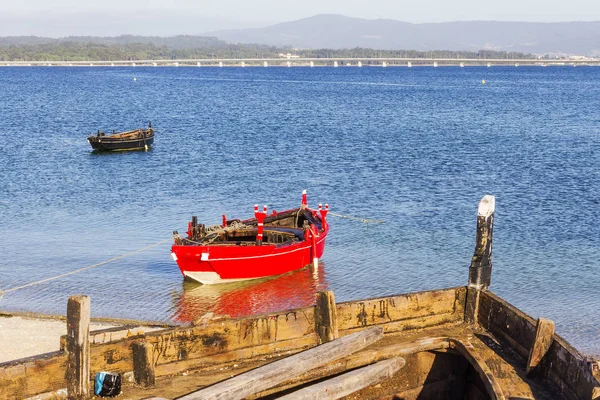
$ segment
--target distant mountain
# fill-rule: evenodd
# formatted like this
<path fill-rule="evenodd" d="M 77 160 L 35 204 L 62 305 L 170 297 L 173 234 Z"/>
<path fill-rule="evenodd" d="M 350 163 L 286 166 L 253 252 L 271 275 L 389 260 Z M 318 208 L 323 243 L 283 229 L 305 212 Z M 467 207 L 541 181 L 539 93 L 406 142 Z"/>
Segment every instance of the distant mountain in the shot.
<path fill-rule="evenodd" d="M 600 55 L 600 22 L 562 22 L 552 23 L 477 21 L 415 24 L 386 19 L 371 20 L 334 15 L 318 15 L 313 17 L 273 25 L 261 28 L 214 31 L 208 34 L 226 41 L 236 43 L 257 43 L 276 46 L 291 46 L 297 48 L 329 48 L 333 49 L 361 47 L 366 48 L 393 50 L 460 50 L 475 51 L 484 49 L 512 52 L 521 52 L 539 54 L 555 53 L 564 54 Z"/>
<path fill-rule="evenodd" d="M 0 37 L 0 46 L 12 45 L 19 46 L 28 45 L 57 44 L 68 42 L 76 43 L 106 45 L 108 46 L 115 45 L 145 44 L 159 47 L 163 46 L 173 50 L 188 49 L 221 48 L 228 47 L 227 43 L 214 37 L 182 35 L 166 37 L 150 36 L 126 35 L 111 37 L 81 36 L 69 36 L 58 39 L 45 37 L 27 36 Z"/>

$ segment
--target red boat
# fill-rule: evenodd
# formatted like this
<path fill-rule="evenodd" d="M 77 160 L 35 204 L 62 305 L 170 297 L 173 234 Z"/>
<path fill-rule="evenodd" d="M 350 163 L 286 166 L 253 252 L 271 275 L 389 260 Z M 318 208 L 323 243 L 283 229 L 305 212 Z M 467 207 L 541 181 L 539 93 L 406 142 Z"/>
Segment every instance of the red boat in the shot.
<path fill-rule="evenodd" d="M 175 231 L 171 256 L 177 263 L 184 277 L 206 284 L 212 284 L 246 280 L 274 276 L 301 269 L 312 263 L 317 269 L 319 259 L 324 251 L 325 241 L 329 228 L 326 218 L 329 206 L 319 204 L 318 210 L 308 209 L 306 191 L 303 191 L 301 207 L 281 212 L 274 211 L 267 216 L 267 205 L 261 212 L 255 204 L 255 218 L 241 221 L 237 219 L 228 220 L 224 215 L 222 224 L 208 227 L 198 223 L 195 216 L 188 225 L 187 237 L 183 238 Z"/>

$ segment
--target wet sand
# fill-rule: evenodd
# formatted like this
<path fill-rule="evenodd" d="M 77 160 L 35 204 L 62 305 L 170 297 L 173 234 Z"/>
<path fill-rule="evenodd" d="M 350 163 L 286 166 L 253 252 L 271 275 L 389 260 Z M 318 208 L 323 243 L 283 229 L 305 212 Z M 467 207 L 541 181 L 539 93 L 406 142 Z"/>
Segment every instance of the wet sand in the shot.
<path fill-rule="evenodd" d="M 67 334 L 66 321 L 63 319 L 50 317 L 46 318 L 6 315 L 0 315 L 0 363 L 60 350 L 60 337 Z M 96 323 L 92 322 L 89 329 L 94 330 L 108 328 L 116 326 L 111 324 L 103 323 Z"/>
<path fill-rule="evenodd" d="M 60 350 L 60 337 L 67 334 L 66 320 L 65 316 L 53 316 L 25 313 L 21 314 L 6 313 L 0 312 L 0 363 L 43 354 Z M 103 320 L 99 318 L 90 322 L 90 331 L 94 331 L 112 328 L 121 328 L 111 334 L 112 338 L 124 337 L 130 332 L 143 333 L 165 328 L 167 325 L 149 321 L 113 320 Z"/>

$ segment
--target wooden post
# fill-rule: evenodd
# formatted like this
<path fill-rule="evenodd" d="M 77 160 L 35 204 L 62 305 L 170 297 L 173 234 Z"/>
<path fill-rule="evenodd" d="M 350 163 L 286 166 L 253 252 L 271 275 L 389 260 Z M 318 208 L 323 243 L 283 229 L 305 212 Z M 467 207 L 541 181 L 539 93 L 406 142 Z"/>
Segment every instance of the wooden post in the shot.
<path fill-rule="evenodd" d="M 323 291 L 316 294 L 316 301 L 314 319 L 315 317 L 315 331 L 319 339 L 319 344 L 325 343 L 338 338 L 339 336 L 337 321 L 336 305 L 333 291 Z"/>
<path fill-rule="evenodd" d="M 66 379 L 67 381 L 67 395 L 69 399 L 86 399 L 90 397 L 90 354 L 89 337 L 90 315 L 90 297 L 83 295 L 76 295 L 69 298 L 67 306 L 67 337 L 66 350 L 68 354 Z"/>
<path fill-rule="evenodd" d="M 136 383 L 145 387 L 155 386 L 155 367 L 153 361 L 153 346 L 149 343 L 142 341 L 138 341 L 133 343 L 132 347 L 133 351 L 134 377 Z"/>
<path fill-rule="evenodd" d="M 538 318 L 535 338 L 530 350 L 527 365 L 526 372 L 527 376 L 540 362 L 549 349 L 553 341 L 553 337 L 555 329 L 554 321 L 542 318 Z"/>
<path fill-rule="evenodd" d="M 487 289 L 491 282 L 492 260 L 492 244 L 493 224 L 495 208 L 495 197 L 490 195 L 485 195 L 479 203 L 478 212 L 476 242 L 474 253 L 469 270 L 469 279 L 465 309 L 465 321 L 468 323 L 476 323 L 479 303 L 480 292 Z"/>

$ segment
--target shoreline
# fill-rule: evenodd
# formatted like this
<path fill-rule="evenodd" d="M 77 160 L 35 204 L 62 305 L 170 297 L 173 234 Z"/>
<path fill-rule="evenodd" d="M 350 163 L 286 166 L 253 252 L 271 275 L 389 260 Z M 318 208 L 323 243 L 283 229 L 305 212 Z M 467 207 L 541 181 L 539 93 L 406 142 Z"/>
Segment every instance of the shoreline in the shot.
<path fill-rule="evenodd" d="M 0 311 L 0 364 L 42 354 L 54 352 L 60 350 L 61 336 L 67 335 L 66 316 L 60 315 L 49 315 L 30 312 L 12 312 Z M 147 332 L 172 326 L 168 324 L 155 322 L 105 318 L 91 318 L 90 331 L 102 330 L 114 328 L 135 326 L 139 330 Z"/>

